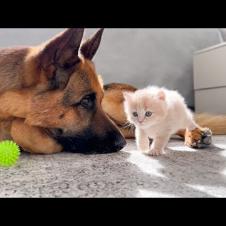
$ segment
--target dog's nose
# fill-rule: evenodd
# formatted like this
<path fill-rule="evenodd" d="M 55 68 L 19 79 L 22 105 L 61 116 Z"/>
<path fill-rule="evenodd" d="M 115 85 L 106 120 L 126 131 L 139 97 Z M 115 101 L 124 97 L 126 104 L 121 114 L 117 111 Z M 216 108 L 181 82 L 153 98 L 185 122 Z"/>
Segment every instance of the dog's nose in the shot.
<path fill-rule="evenodd" d="M 102 150 L 106 153 L 116 152 L 121 150 L 126 144 L 126 140 L 125 139 L 119 131 L 110 131 L 112 132 L 108 132 L 106 136 L 102 145 L 104 145 L 103 149 L 105 150 Z"/>
<path fill-rule="evenodd" d="M 123 137 L 120 139 L 116 142 L 115 141 L 114 147 L 115 151 L 118 151 L 125 147 L 126 143 L 126 141 Z"/>

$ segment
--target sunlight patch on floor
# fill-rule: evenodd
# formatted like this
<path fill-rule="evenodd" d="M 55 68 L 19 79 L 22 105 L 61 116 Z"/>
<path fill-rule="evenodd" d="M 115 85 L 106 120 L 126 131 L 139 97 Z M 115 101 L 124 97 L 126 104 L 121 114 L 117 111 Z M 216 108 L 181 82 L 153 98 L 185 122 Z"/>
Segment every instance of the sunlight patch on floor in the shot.
<path fill-rule="evenodd" d="M 185 144 L 184 146 L 182 142 L 181 145 L 178 145 L 178 142 L 175 146 L 175 143 L 169 143 L 167 147 L 172 151 L 184 151 L 195 152 L 198 150 L 190 148 L 185 146 Z"/>
<path fill-rule="evenodd" d="M 226 149 L 226 136 L 221 136 L 223 135 L 219 136 L 213 136 L 213 145 L 221 149 Z"/>
<path fill-rule="evenodd" d="M 145 198 L 149 198 L 149 197 L 153 198 L 157 198 L 161 197 L 168 198 L 177 197 L 175 196 L 159 192 L 146 190 L 144 189 L 139 189 L 137 196 L 138 197 Z"/>
<path fill-rule="evenodd" d="M 163 167 L 159 162 L 157 158 L 156 160 L 157 157 L 155 157 L 147 156 L 143 154 L 136 150 L 137 151 L 133 150 L 135 151 L 130 151 L 130 155 L 128 159 L 126 160 L 129 162 L 136 165 L 141 171 L 150 175 L 152 175 L 160 177 L 167 178 L 160 172 Z"/>
<path fill-rule="evenodd" d="M 221 173 L 226 176 L 226 167 Z"/>
<path fill-rule="evenodd" d="M 225 187 L 221 186 L 209 186 L 197 185 L 193 185 L 187 184 L 187 186 L 199 191 L 203 192 L 210 196 L 215 197 L 224 197 L 221 195 L 225 193 Z"/>
<path fill-rule="evenodd" d="M 220 152 L 219 155 L 223 156 L 221 157 L 226 157 L 226 152 L 224 151 L 222 152 Z M 225 150 L 226 150 L 226 149 L 225 148 Z"/>

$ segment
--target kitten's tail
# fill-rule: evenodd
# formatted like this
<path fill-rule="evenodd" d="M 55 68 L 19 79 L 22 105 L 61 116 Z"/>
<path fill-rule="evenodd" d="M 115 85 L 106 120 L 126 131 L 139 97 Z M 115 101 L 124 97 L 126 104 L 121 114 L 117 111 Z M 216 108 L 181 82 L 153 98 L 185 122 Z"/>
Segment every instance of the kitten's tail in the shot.
<path fill-rule="evenodd" d="M 194 114 L 194 117 L 197 124 L 202 127 L 207 127 L 211 129 L 214 135 L 226 135 L 226 115 L 217 115 L 207 114 L 203 113 L 205 114 Z"/>

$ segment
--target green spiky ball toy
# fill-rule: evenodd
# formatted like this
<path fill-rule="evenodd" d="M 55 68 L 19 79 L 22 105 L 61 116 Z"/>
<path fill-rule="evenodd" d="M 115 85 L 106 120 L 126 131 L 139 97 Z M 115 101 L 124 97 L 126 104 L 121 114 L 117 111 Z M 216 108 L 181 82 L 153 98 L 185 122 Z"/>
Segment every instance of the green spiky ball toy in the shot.
<path fill-rule="evenodd" d="M 14 142 L 9 140 L 5 140 L 5 141 L 0 142 L 0 166 L 5 167 L 9 167 L 14 166 L 19 158 L 20 154 L 20 150 L 18 145 Z"/>

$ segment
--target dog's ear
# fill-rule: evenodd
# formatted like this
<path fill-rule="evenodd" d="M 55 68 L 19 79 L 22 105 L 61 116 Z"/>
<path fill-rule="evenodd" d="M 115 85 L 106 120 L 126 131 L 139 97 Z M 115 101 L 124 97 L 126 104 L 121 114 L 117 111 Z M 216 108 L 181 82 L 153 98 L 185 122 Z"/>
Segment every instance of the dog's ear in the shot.
<path fill-rule="evenodd" d="M 80 49 L 81 54 L 87 59 L 92 60 L 98 49 L 101 41 L 102 36 L 104 29 L 102 28 L 103 29 L 99 29 L 92 37 L 82 44 L 81 48 Z"/>
<path fill-rule="evenodd" d="M 71 28 L 63 32 L 45 44 L 39 55 L 39 63 L 41 68 L 44 69 L 49 80 L 54 78 L 59 81 L 54 81 L 54 83 L 60 82 L 64 82 L 69 76 L 69 74 L 80 60 L 78 54 L 83 35 L 85 29 L 77 28 Z"/>
<path fill-rule="evenodd" d="M 70 28 L 72 29 L 68 29 L 57 36 L 47 43 L 42 51 L 40 55 L 42 64 L 42 66 L 46 68 L 47 67 L 51 64 L 64 68 L 65 67 L 69 67 L 71 63 L 72 64 L 77 63 L 75 62 L 79 61 L 78 53 L 82 38 L 83 37 L 84 29 L 76 28 Z"/>

